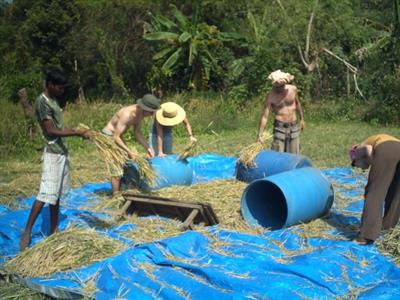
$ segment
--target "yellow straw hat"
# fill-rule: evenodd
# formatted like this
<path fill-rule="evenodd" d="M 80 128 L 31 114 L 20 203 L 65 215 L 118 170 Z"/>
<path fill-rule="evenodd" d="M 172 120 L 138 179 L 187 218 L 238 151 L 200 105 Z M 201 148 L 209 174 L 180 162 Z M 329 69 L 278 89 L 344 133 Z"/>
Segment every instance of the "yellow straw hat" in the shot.
<path fill-rule="evenodd" d="M 186 116 L 186 112 L 185 111 L 182 107 L 177 104 L 173 102 L 168 102 L 161 104 L 161 109 L 159 109 L 156 113 L 156 119 L 161 125 L 166 126 L 172 126 L 176 125 L 180 123 L 184 120 Z"/>

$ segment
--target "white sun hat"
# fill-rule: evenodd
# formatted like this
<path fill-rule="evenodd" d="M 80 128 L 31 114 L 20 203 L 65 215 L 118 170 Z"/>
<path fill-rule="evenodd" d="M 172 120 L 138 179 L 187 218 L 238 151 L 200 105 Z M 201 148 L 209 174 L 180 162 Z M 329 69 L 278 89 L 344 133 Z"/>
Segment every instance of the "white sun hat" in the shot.
<path fill-rule="evenodd" d="M 156 119 L 161 125 L 166 126 L 172 126 L 176 125 L 180 123 L 184 120 L 186 116 L 186 112 L 185 111 L 182 107 L 177 104 L 173 102 L 168 102 L 161 104 L 161 109 L 159 109 L 156 113 Z"/>
<path fill-rule="evenodd" d="M 268 79 L 272 81 L 272 84 L 286 84 L 293 80 L 294 78 L 294 76 L 292 74 L 283 72 L 279 69 L 269 74 Z"/>

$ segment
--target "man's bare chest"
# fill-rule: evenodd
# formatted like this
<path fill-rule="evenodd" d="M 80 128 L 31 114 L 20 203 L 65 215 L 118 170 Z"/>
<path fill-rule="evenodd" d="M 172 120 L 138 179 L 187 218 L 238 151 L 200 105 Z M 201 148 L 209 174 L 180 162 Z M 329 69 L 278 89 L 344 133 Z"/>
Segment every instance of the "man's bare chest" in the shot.
<path fill-rule="evenodd" d="M 274 108 L 279 109 L 285 107 L 290 107 L 295 106 L 295 96 L 289 93 L 285 95 L 279 95 L 275 96 L 273 100 L 271 101 Z"/>

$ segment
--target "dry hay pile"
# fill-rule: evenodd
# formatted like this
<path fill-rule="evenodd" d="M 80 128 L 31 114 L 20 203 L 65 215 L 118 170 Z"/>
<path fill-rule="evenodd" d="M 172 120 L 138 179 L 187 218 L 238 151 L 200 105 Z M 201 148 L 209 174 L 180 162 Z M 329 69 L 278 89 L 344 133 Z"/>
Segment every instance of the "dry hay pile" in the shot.
<path fill-rule="evenodd" d="M 115 255 L 127 247 L 121 241 L 96 233 L 95 229 L 84 229 L 71 227 L 62 232 L 56 233 L 32 247 L 22 252 L 17 256 L 5 264 L 5 269 L 8 273 L 17 274 L 30 277 L 49 277 L 54 273 L 74 269 Z"/>
<path fill-rule="evenodd" d="M 122 174 L 124 165 L 129 159 L 127 152 L 121 148 L 115 143 L 113 139 L 108 136 L 104 135 L 103 133 L 91 130 L 89 127 L 83 124 L 79 124 L 78 129 L 85 129 L 90 132 L 89 139 L 91 141 L 95 144 L 100 156 L 106 163 L 108 167 L 117 170 Z M 156 174 L 154 170 L 151 166 L 149 162 L 144 155 L 140 154 L 134 148 L 135 158 L 134 160 L 137 165 L 141 179 L 142 178 L 149 184 L 147 185 L 153 186 L 156 182 Z"/>
<path fill-rule="evenodd" d="M 260 233 L 260 229 L 253 229 L 249 227 L 243 219 L 240 212 L 240 202 L 242 193 L 247 184 L 243 182 L 235 180 L 216 180 L 208 183 L 205 183 L 188 186 L 176 186 L 165 188 L 156 192 L 158 196 L 175 199 L 186 202 L 195 203 L 203 203 L 211 205 L 220 223 L 220 227 L 230 230 L 252 233 Z"/>
<path fill-rule="evenodd" d="M 182 222 L 175 220 L 161 218 L 157 216 L 153 217 L 141 218 L 134 215 L 125 217 L 124 223 L 129 223 L 137 225 L 137 228 L 131 231 L 127 231 L 124 236 L 135 241 L 136 244 L 150 242 L 163 239 L 181 234 L 183 230 L 182 229 Z"/>
<path fill-rule="evenodd" d="M 121 194 L 120 193 L 110 198 L 108 194 L 104 194 L 103 196 L 100 196 L 99 202 L 95 205 L 92 207 L 85 207 L 88 208 L 94 208 L 90 210 L 92 210 L 97 212 L 101 212 L 105 210 L 117 210 L 121 208 L 125 202 L 125 200 Z"/>
<path fill-rule="evenodd" d="M 257 142 L 251 144 L 247 146 L 241 150 L 238 156 L 239 161 L 247 168 L 254 167 L 256 167 L 255 163 L 255 159 L 258 153 L 264 149 L 266 148 L 266 141 L 272 139 L 273 135 L 271 134 L 267 134 L 265 138 L 263 143 Z"/>
<path fill-rule="evenodd" d="M 382 238 L 382 239 L 377 240 L 376 245 L 384 255 L 391 256 L 396 264 L 400 266 L 400 245 L 399 241 L 400 237 L 400 226 L 398 226 L 394 228 L 386 231 Z"/>

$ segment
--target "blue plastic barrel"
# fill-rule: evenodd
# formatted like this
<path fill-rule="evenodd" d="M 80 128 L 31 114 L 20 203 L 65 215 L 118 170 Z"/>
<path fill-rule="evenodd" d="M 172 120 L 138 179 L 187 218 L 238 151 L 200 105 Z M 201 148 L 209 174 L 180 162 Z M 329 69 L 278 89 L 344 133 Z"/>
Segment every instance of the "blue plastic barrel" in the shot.
<path fill-rule="evenodd" d="M 302 155 L 298 155 L 290 153 L 280 152 L 269 150 L 265 150 L 258 153 L 255 159 L 255 166 L 247 168 L 239 161 L 237 162 L 236 167 L 236 178 L 241 181 L 249 182 L 279 173 L 299 168 L 308 167 L 312 167 L 311 161 L 306 157 Z"/>
<path fill-rule="evenodd" d="M 249 184 L 242 194 L 241 203 L 241 211 L 242 215 L 248 224 L 253 227 L 261 226 L 273 229 L 277 229 L 308 221 L 325 215 L 330 209 L 333 203 L 334 196 L 333 187 L 318 168 L 305 167 L 273 175 L 262 179 L 256 180 Z"/>
<path fill-rule="evenodd" d="M 169 155 L 163 158 L 157 156 L 149 161 L 157 176 L 156 182 L 155 186 L 151 186 L 140 177 L 138 168 L 135 163 L 131 162 L 126 165 L 124 169 L 124 174 L 121 183 L 121 189 L 136 188 L 144 190 L 155 190 L 175 185 L 188 185 L 192 184 L 193 178 L 193 170 L 187 160 L 178 160 L 178 155 Z"/>

